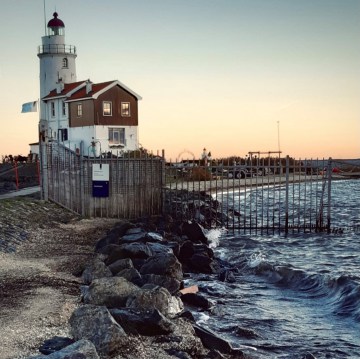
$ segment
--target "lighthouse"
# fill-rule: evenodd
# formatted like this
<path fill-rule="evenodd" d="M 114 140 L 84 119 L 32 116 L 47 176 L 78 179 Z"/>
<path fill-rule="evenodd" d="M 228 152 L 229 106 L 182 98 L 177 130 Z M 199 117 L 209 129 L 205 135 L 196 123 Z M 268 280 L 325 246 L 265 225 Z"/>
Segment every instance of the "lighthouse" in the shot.
<path fill-rule="evenodd" d="M 65 44 L 65 26 L 63 21 L 58 18 L 58 13 L 54 11 L 53 18 L 47 23 L 47 34 L 42 37 L 42 45 L 39 46 L 38 51 L 38 56 L 40 60 L 40 100 L 48 94 L 55 89 L 60 93 L 65 83 L 66 84 L 76 82 L 76 66 L 75 62 L 76 58 L 76 47 L 74 46 Z M 46 111 L 45 103 L 41 100 L 40 103 L 40 124 L 44 125 L 43 121 L 49 120 Z"/>

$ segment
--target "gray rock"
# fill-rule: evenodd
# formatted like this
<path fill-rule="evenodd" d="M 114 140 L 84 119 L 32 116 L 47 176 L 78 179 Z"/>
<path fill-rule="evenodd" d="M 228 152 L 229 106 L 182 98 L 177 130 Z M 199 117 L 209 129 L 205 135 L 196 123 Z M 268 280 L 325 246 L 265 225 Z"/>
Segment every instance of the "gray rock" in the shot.
<path fill-rule="evenodd" d="M 128 269 L 124 269 L 115 276 L 124 278 L 130 282 L 131 282 L 137 285 L 142 285 L 142 277 L 138 271 L 134 268 L 126 268 Z"/>
<path fill-rule="evenodd" d="M 52 353 L 48 355 L 41 355 L 32 358 L 34 359 L 99 359 L 99 356 L 94 345 L 90 340 L 82 339 L 58 351 Z"/>
<path fill-rule="evenodd" d="M 159 255 L 155 255 L 146 260 L 140 269 L 140 274 L 144 275 L 145 274 L 150 274 L 165 275 L 176 279 L 181 281 L 183 277 L 182 265 L 178 260 L 173 254 L 167 254 L 165 255 L 161 254 Z"/>
<path fill-rule="evenodd" d="M 114 275 L 115 275 L 119 272 L 124 269 L 132 268 L 134 267 L 133 264 L 132 260 L 130 258 L 126 258 L 124 259 L 120 259 L 109 265 L 108 267 L 112 273 Z"/>
<path fill-rule="evenodd" d="M 93 280 L 84 298 L 84 303 L 89 304 L 104 305 L 110 308 L 124 306 L 129 296 L 135 294 L 141 289 L 124 278 L 120 277 L 112 277 L 110 278 L 102 278 Z"/>
<path fill-rule="evenodd" d="M 181 312 L 183 308 L 183 304 L 180 298 L 171 295 L 168 290 L 160 286 L 156 286 L 148 289 L 147 288 L 143 288 L 127 299 L 126 305 L 127 307 L 136 309 L 149 310 L 157 309 L 164 315 L 167 317 L 172 317 Z"/>
<path fill-rule="evenodd" d="M 103 278 L 104 277 L 112 277 L 112 273 L 108 267 L 106 266 L 104 262 L 99 259 L 95 259 L 90 265 L 86 267 L 82 275 L 82 279 L 85 284 L 89 284 L 95 279 Z"/>
<path fill-rule="evenodd" d="M 144 243 L 134 242 L 136 243 L 126 243 L 119 246 L 113 247 L 112 251 L 109 254 L 109 256 L 106 261 L 106 264 L 109 265 L 120 259 L 130 258 L 131 259 L 146 259 L 153 255 L 153 253 L 148 245 Z"/>
<path fill-rule="evenodd" d="M 126 334 L 123 329 L 114 319 L 110 314 L 106 307 L 91 305 L 84 305 L 75 310 L 70 318 L 69 322 L 71 327 L 71 332 L 75 340 L 87 339 L 93 343 L 100 355 L 109 356 L 116 354 L 120 352 L 123 338 Z"/>
<path fill-rule="evenodd" d="M 148 284 L 148 283 L 163 287 L 167 289 L 171 294 L 174 294 L 178 292 L 181 286 L 181 282 L 175 278 L 162 275 L 151 274 L 147 274 L 142 276 L 142 280 L 143 284 Z"/>
<path fill-rule="evenodd" d="M 110 313 L 126 332 L 128 334 L 151 336 L 170 334 L 174 329 L 174 324 L 168 319 L 164 316 L 156 309 L 149 311 L 139 310 L 127 308 L 121 309 L 112 309 Z"/>

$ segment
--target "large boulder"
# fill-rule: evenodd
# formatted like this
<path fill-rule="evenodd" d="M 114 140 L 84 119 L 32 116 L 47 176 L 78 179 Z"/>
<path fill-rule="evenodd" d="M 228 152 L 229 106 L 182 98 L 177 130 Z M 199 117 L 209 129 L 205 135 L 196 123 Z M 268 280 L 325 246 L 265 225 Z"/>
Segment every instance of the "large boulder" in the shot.
<path fill-rule="evenodd" d="M 162 275 L 150 274 L 145 274 L 147 275 L 142 275 L 142 283 L 145 284 L 152 284 L 164 287 L 165 288 L 172 294 L 174 294 L 178 292 L 181 287 L 181 281 L 175 278 L 167 276 Z"/>
<path fill-rule="evenodd" d="M 213 303 L 206 298 L 200 294 L 196 293 L 188 293 L 181 295 L 181 299 L 184 303 L 189 305 L 192 306 L 198 307 L 202 309 L 207 310 L 213 307 Z"/>
<path fill-rule="evenodd" d="M 174 329 L 174 324 L 156 309 L 150 310 L 139 310 L 128 308 L 124 308 L 120 309 L 113 309 L 109 312 L 125 331 L 128 334 L 141 335 L 148 336 L 165 335 L 171 333 Z"/>
<path fill-rule="evenodd" d="M 193 242 L 197 243 L 200 242 L 206 244 L 208 244 L 208 240 L 205 233 L 205 229 L 199 224 L 195 222 L 185 221 L 187 222 L 183 222 L 181 229 L 182 229 L 182 233 L 187 236 L 187 238 Z"/>
<path fill-rule="evenodd" d="M 116 274 L 124 269 L 126 269 L 133 268 L 134 266 L 132 261 L 130 258 L 126 258 L 124 259 L 120 259 L 114 262 L 108 266 L 113 275 L 117 275 Z"/>
<path fill-rule="evenodd" d="M 117 275 L 115 276 L 124 278 L 130 282 L 140 286 L 143 284 L 142 279 L 142 277 L 138 271 L 134 268 L 126 268 L 128 269 L 124 269 L 118 273 L 117 274 Z"/>
<path fill-rule="evenodd" d="M 122 277 L 113 277 L 109 278 L 102 278 L 93 280 L 87 291 L 87 292 L 84 296 L 84 303 L 89 304 L 102 305 L 106 306 L 110 308 L 116 307 L 120 307 L 125 305 L 128 297 L 140 291 L 140 288 Z"/>
<path fill-rule="evenodd" d="M 69 321 L 71 328 L 71 332 L 75 340 L 87 339 L 94 344 L 99 354 L 106 356 L 114 355 L 120 352 L 121 348 L 122 339 L 126 334 L 122 327 L 118 324 L 110 314 L 106 307 L 102 306 L 88 305 L 83 305 L 74 311 Z"/>
<path fill-rule="evenodd" d="M 126 221 L 124 221 L 117 223 L 107 234 L 107 235 L 99 240 L 96 245 L 95 250 L 98 252 L 104 247 L 110 244 L 119 244 L 120 238 L 125 234 L 127 230 L 133 226 L 132 224 Z"/>
<path fill-rule="evenodd" d="M 39 359 L 100 359 L 95 346 L 90 340 L 82 339 L 78 341 L 65 347 L 58 351 L 52 353 L 48 355 L 41 355 L 34 358 Z"/>
<path fill-rule="evenodd" d="M 133 295 L 129 297 L 125 305 L 130 308 L 145 310 L 152 310 L 156 309 L 160 312 L 167 317 L 172 317 L 181 312 L 183 308 L 183 304 L 180 298 L 171 295 L 168 290 L 162 287 L 158 286 L 145 285 L 141 290 L 137 292 Z"/>
<path fill-rule="evenodd" d="M 95 279 L 97 279 L 105 277 L 112 277 L 112 273 L 109 268 L 105 265 L 105 263 L 98 258 L 96 258 L 91 264 L 86 267 L 82 275 L 82 279 L 85 284 L 89 284 Z"/>
<path fill-rule="evenodd" d="M 153 253 L 149 246 L 145 243 L 133 242 L 135 243 L 128 243 L 122 244 L 116 247 L 110 252 L 105 264 L 109 265 L 120 259 L 130 258 L 131 259 L 146 259 L 152 256 Z"/>
<path fill-rule="evenodd" d="M 188 263 L 190 269 L 194 271 L 199 273 L 210 274 L 214 274 L 219 272 L 220 270 L 220 266 L 218 262 L 204 253 L 195 253 L 190 259 Z"/>
<path fill-rule="evenodd" d="M 182 265 L 178 260 L 173 254 L 159 254 L 151 257 L 144 263 L 140 269 L 140 274 L 144 275 L 147 274 L 165 275 L 176 279 L 181 281 L 183 277 Z"/>
<path fill-rule="evenodd" d="M 48 355 L 60 350 L 74 343 L 74 340 L 70 338 L 66 337 L 55 336 L 53 338 L 45 340 L 41 346 L 39 347 L 39 351 L 43 354 Z"/>
<path fill-rule="evenodd" d="M 209 349 L 213 350 L 217 350 L 222 353 L 227 354 L 234 355 L 238 355 L 235 357 L 243 358 L 243 353 L 241 350 L 233 348 L 230 343 L 226 340 L 220 337 L 210 330 L 202 327 L 196 324 L 193 324 L 196 333 L 201 340 L 204 346 Z"/>

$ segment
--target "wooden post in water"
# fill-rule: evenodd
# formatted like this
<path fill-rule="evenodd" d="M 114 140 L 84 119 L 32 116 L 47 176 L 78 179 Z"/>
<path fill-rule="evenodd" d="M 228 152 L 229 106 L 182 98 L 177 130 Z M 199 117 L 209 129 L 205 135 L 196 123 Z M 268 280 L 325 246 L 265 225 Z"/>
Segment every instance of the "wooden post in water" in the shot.
<path fill-rule="evenodd" d="M 285 205 L 285 232 L 286 236 L 288 234 L 289 220 L 289 157 L 287 154 L 286 159 L 286 186 Z"/>
<path fill-rule="evenodd" d="M 332 158 L 329 158 L 327 169 L 328 183 L 328 202 L 327 221 L 327 233 L 329 234 L 331 231 L 331 227 L 330 229 L 331 223 L 331 189 L 332 171 Z"/>

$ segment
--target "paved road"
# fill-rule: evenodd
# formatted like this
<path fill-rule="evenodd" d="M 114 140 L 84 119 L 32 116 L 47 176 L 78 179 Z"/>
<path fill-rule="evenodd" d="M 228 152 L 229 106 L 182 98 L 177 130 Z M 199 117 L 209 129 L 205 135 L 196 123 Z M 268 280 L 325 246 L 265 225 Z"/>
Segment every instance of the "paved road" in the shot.
<path fill-rule="evenodd" d="M 40 186 L 36 186 L 32 187 L 29 187 L 21 189 L 17 191 L 13 191 L 5 194 L 0 195 L 0 200 L 4 199 L 13 198 L 19 196 L 24 196 L 40 192 Z"/>

